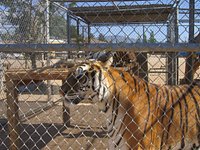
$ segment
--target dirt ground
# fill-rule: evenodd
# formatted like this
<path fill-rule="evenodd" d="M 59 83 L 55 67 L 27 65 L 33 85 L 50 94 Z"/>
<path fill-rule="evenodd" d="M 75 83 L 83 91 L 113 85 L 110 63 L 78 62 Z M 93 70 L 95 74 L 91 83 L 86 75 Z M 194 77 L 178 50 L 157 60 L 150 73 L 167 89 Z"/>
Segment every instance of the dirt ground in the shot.
<path fill-rule="evenodd" d="M 40 113 L 24 122 L 21 122 L 20 138 L 23 144 L 20 149 L 25 150 L 33 149 L 34 150 L 45 149 L 43 150 L 52 149 L 71 149 L 75 150 L 80 149 L 87 149 L 87 150 L 91 149 L 106 150 L 108 138 L 106 137 L 105 126 L 105 117 L 103 113 L 99 113 L 97 109 L 94 105 L 78 105 L 70 107 L 70 127 L 64 126 L 62 118 L 62 105 L 57 104 L 51 108 Z M 8 143 L 7 122 L 6 118 L 0 118 L 0 150 L 4 150 L 8 149 Z M 27 102 L 26 106 L 27 105 L 34 107 L 35 104 Z M 22 103 L 20 108 L 24 111 L 26 109 Z M 3 102 L 0 103 L 0 109 L 2 109 Z"/>
<path fill-rule="evenodd" d="M 63 110 L 62 101 L 59 101 L 61 97 L 58 95 L 58 91 L 55 91 L 58 89 L 60 82 L 53 81 L 52 84 L 57 87 L 53 90 L 56 94 L 52 96 L 51 102 L 57 102 L 51 107 L 46 107 L 48 103 L 48 98 L 46 93 L 41 91 L 46 87 L 44 86 L 36 88 L 40 90 L 35 91 L 33 86 L 31 87 L 33 91 L 30 91 L 19 94 L 19 113 L 21 120 L 20 138 L 22 143 L 22 145 L 20 149 L 25 150 L 31 149 L 36 150 L 45 149 L 43 150 L 52 149 L 63 149 L 61 150 L 69 149 L 74 150 L 81 149 L 85 149 L 89 150 L 92 149 L 105 150 L 107 146 L 108 141 L 105 130 L 106 119 L 103 113 L 100 113 L 95 105 L 92 105 L 88 103 L 83 103 L 79 105 L 75 105 L 69 106 L 70 110 L 70 127 L 66 126 L 63 122 Z M 6 104 L 6 96 L 5 92 L 1 89 L 0 98 L 0 150 L 8 150 L 8 139 L 7 118 L 6 113 L 7 109 Z M 31 115 L 26 115 L 30 112 L 37 112 Z"/>

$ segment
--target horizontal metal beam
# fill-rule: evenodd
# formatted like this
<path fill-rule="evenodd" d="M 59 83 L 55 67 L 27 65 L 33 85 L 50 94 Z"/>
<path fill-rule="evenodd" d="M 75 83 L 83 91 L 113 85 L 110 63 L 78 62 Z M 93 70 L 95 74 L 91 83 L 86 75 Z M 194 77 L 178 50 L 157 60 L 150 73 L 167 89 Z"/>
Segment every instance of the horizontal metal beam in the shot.
<path fill-rule="evenodd" d="M 111 0 L 113 1 L 107 0 L 49 0 L 52 2 L 107 2 L 118 1 L 122 1 L 120 0 Z M 122 0 L 125 1 L 134 1 L 132 0 Z M 136 1 L 145 1 L 143 0 L 133 0 Z M 148 1 L 153 1 L 151 0 L 145 0 Z"/>
<path fill-rule="evenodd" d="M 113 26 L 128 25 L 142 25 L 140 26 L 147 25 L 158 25 L 156 26 L 162 25 L 163 26 L 167 26 L 167 22 L 165 21 L 161 21 L 157 22 L 120 22 L 106 23 L 90 23 L 91 27 L 99 26 L 103 27 L 104 26 Z"/>
<path fill-rule="evenodd" d="M 45 44 L 0 44 L 0 52 L 11 53 L 20 53 L 25 52 L 23 53 L 41 52 L 56 51 L 54 52 L 73 51 L 100 51 L 104 50 L 109 51 L 122 51 L 143 52 L 183 52 L 181 51 L 190 52 L 200 52 L 200 44 L 192 43 L 180 43 L 176 44 L 164 43 L 125 43 L 121 44 L 113 43 L 97 43 L 95 44 Z"/>

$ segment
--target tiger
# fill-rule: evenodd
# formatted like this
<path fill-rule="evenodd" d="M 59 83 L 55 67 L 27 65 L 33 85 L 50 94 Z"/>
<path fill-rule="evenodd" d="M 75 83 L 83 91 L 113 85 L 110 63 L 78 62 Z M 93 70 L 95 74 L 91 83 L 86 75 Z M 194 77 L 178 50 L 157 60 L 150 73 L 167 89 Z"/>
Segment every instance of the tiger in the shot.
<path fill-rule="evenodd" d="M 105 113 L 106 117 L 107 136 L 109 137 L 108 144 L 108 148 L 112 150 L 116 149 L 125 150 L 131 149 L 132 150 L 140 150 L 138 149 L 147 150 L 156 150 L 160 149 L 165 150 L 192 149 L 200 149 L 200 112 L 199 108 L 200 102 L 200 85 L 197 83 L 192 83 L 189 85 L 164 85 L 162 86 L 147 82 L 143 79 L 135 75 L 131 75 L 123 69 L 119 69 L 112 67 L 113 57 L 111 57 L 104 61 L 90 60 L 77 64 L 72 68 L 71 68 L 65 80 L 61 86 L 60 91 L 64 99 L 64 104 L 77 104 L 86 99 L 90 99 L 92 103 L 98 106 L 99 110 Z"/>

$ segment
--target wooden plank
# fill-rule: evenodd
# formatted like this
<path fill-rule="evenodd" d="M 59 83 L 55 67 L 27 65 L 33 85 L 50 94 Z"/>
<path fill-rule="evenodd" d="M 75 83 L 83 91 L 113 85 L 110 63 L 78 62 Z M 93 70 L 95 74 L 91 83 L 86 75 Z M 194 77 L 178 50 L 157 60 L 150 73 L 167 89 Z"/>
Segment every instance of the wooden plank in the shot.
<path fill-rule="evenodd" d="M 22 80 L 64 80 L 66 77 L 69 71 L 69 69 L 65 69 L 61 68 L 63 69 L 48 69 L 42 72 L 39 72 L 39 70 L 16 70 L 14 69 L 6 71 L 6 73 L 5 73 L 7 77 L 13 80 L 21 81 Z"/>
<path fill-rule="evenodd" d="M 6 91 L 7 97 L 7 113 L 8 125 L 9 145 L 9 149 L 12 150 L 16 150 L 20 149 L 20 144 L 21 146 L 20 136 L 19 131 L 20 133 L 20 123 L 18 111 L 19 110 L 18 103 L 18 99 L 17 90 L 15 89 L 16 81 L 13 81 L 10 77 L 6 76 L 5 75 L 6 83 L 6 87 L 7 93 Z"/>

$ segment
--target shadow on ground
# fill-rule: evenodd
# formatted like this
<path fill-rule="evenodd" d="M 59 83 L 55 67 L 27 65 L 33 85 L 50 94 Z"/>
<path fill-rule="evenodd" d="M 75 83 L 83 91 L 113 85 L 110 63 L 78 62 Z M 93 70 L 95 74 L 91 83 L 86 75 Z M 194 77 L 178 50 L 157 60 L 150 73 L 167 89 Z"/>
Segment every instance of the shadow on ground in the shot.
<path fill-rule="evenodd" d="M 48 143 L 55 140 L 56 137 L 64 137 L 61 139 L 66 139 L 64 140 L 68 141 L 71 139 L 84 138 L 88 138 L 86 137 L 92 138 L 90 142 L 91 143 L 97 138 L 105 138 L 106 136 L 106 132 L 104 131 L 93 131 L 89 129 L 83 128 L 78 128 L 77 132 L 73 133 L 73 129 L 77 129 L 72 126 L 67 128 L 62 124 L 58 124 L 43 123 L 39 124 L 22 124 L 21 127 L 21 132 L 20 137 L 22 145 L 20 149 L 21 150 L 35 149 L 34 150 L 39 149 L 37 150 L 47 147 L 51 149 L 51 146 L 48 146 Z M 8 149 L 8 144 L 7 123 L 5 123 L 5 120 L 0 120 L 0 150 L 4 150 Z M 91 145 L 89 145 L 91 144 L 87 145 L 87 149 L 89 149 Z M 66 146 L 65 149 L 67 148 Z"/>

